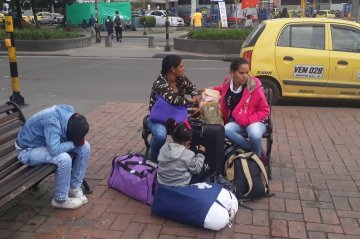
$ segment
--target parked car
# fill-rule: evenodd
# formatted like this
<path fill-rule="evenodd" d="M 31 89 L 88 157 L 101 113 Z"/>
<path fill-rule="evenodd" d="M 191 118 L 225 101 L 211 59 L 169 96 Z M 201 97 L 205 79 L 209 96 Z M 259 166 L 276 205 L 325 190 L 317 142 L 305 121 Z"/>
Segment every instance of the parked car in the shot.
<path fill-rule="evenodd" d="M 335 14 L 332 13 L 331 10 L 319 10 L 316 15 L 317 18 L 335 18 Z"/>
<path fill-rule="evenodd" d="M 165 26 L 166 18 L 166 11 L 164 10 L 153 10 L 155 11 L 151 11 L 146 15 L 155 17 L 157 26 Z M 175 14 L 169 11 L 169 17 L 170 26 L 184 26 L 184 20 L 180 17 L 179 17 Z"/>
<path fill-rule="evenodd" d="M 62 21 L 64 17 L 65 16 L 59 13 L 50 13 L 52 16 L 54 20 L 52 23 L 55 24 L 60 24 Z"/>
<path fill-rule="evenodd" d="M 55 23 L 55 20 L 53 15 L 49 12 L 39 12 L 35 14 L 37 15 L 37 19 L 38 20 L 40 24 L 51 24 Z"/>
<path fill-rule="evenodd" d="M 270 88 L 273 92 L 273 104 L 281 97 L 324 98 L 355 99 L 360 99 L 360 23 L 336 19 L 318 18 L 284 18 L 264 21 L 254 29 L 243 43 L 240 55 L 249 61 L 251 68 L 251 73 L 262 81 L 264 88 Z"/>

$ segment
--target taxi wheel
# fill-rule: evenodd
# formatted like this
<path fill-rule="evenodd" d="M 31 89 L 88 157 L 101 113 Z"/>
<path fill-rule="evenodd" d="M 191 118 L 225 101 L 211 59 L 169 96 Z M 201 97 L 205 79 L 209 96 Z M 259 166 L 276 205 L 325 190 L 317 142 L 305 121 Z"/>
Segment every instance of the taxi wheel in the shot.
<path fill-rule="evenodd" d="M 261 78 L 261 80 L 262 84 L 265 89 L 271 89 L 272 91 L 272 100 L 271 105 L 275 105 L 279 99 L 280 95 L 280 91 L 279 88 L 276 83 L 271 80 L 267 78 Z"/>

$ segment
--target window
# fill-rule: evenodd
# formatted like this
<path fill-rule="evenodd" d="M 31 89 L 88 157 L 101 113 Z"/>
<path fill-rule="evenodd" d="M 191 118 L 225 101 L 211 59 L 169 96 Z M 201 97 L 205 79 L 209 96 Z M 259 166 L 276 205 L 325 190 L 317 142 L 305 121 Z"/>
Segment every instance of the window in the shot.
<path fill-rule="evenodd" d="M 355 52 L 360 52 L 360 30 L 354 28 L 332 25 L 331 27 L 332 43 L 332 47 L 334 51 Z"/>
<path fill-rule="evenodd" d="M 279 46 L 299 48 L 318 49 L 325 50 L 325 29 L 324 25 L 289 25 L 284 28 L 279 37 L 277 46 Z"/>
<path fill-rule="evenodd" d="M 255 45 L 262 32 L 263 32 L 265 28 L 265 24 L 263 23 L 261 23 L 251 32 L 244 42 L 242 46 L 242 48 L 253 46 Z"/>

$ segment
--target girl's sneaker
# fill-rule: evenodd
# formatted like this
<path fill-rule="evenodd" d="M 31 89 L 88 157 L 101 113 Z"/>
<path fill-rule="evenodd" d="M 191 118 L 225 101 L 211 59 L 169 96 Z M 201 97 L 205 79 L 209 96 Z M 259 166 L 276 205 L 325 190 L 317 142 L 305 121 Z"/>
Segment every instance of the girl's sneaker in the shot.
<path fill-rule="evenodd" d="M 88 201 L 87 197 L 83 194 L 83 192 L 81 188 L 70 188 L 69 193 L 69 197 L 72 198 L 76 198 L 81 200 L 83 204 L 86 204 Z"/>
<path fill-rule="evenodd" d="M 52 199 L 51 204 L 54 208 L 69 209 L 75 209 L 80 207 L 83 206 L 83 202 L 80 199 L 76 198 L 69 198 L 63 203 L 59 203 L 54 200 L 56 199 Z"/>

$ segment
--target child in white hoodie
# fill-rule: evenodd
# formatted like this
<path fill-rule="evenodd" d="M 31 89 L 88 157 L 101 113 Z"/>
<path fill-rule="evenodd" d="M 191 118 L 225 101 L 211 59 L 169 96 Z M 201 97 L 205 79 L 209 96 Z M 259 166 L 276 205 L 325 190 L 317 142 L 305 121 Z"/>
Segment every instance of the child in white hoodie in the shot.
<path fill-rule="evenodd" d="M 204 159 L 205 147 L 200 144 L 198 152 L 195 156 L 195 153 L 189 149 L 192 138 L 192 132 L 189 124 L 182 123 L 176 124 L 174 120 L 169 119 L 167 123 L 170 131 L 173 129 L 172 135 L 173 143 L 167 142 L 161 147 L 158 157 L 158 174 L 157 178 L 159 183 L 163 185 L 174 186 L 184 186 L 189 185 L 192 175 L 200 173 L 204 163 Z"/>

